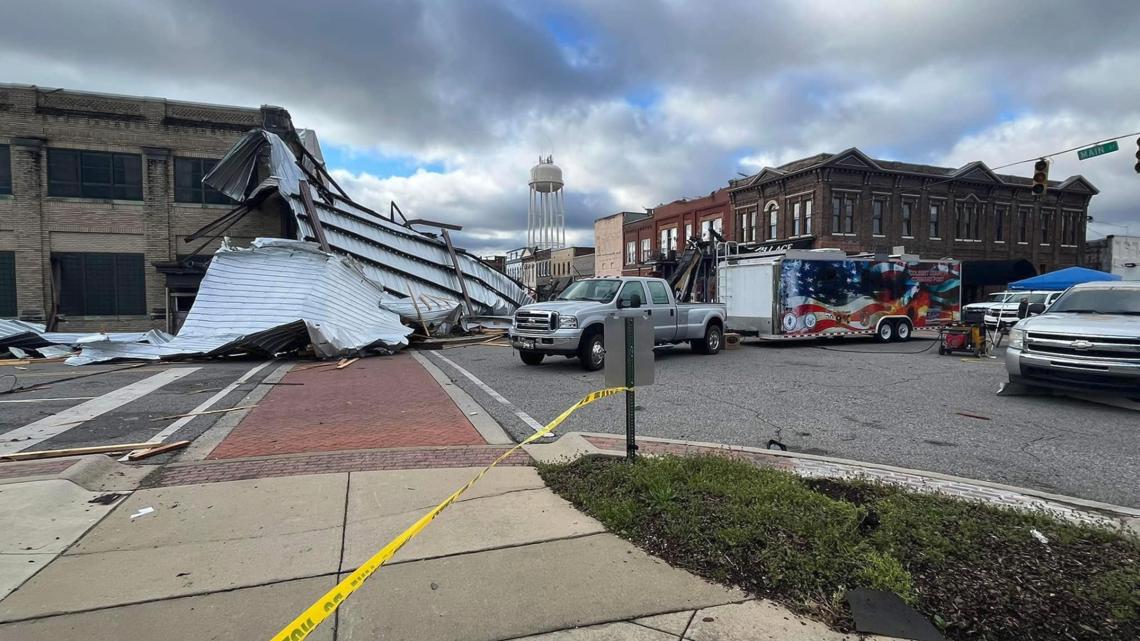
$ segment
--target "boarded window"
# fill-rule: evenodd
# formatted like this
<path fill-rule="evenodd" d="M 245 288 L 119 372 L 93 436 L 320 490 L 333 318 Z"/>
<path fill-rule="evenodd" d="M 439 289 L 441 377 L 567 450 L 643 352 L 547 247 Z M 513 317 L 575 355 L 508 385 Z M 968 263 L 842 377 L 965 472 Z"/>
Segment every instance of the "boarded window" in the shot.
<path fill-rule="evenodd" d="M 146 311 L 144 254 L 93 253 L 68 252 L 51 254 L 60 274 L 60 312 L 66 315 L 89 316 L 111 316 L 144 315 Z"/>
<path fill-rule="evenodd" d="M 61 149 L 48 149 L 48 196 L 56 196 L 127 200 L 142 200 L 141 159 L 140 155 Z"/>

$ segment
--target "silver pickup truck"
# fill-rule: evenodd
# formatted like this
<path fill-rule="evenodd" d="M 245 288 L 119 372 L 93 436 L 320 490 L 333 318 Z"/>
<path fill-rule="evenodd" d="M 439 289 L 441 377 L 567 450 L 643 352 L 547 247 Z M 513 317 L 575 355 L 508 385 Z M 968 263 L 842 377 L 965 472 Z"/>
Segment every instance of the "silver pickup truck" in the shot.
<path fill-rule="evenodd" d="M 1042 303 L 1031 304 L 1028 311 L 1041 314 L 1020 321 L 1010 330 L 1008 347 L 1005 358 L 1010 382 L 1075 391 L 1095 391 L 1119 393 L 1132 398 L 1140 398 L 1140 282 L 1100 282 L 1075 285 L 1066 291 L 1046 309 Z"/>
<path fill-rule="evenodd" d="M 646 311 L 654 324 L 655 343 L 659 345 L 689 342 L 696 351 L 706 354 L 718 353 L 723 345 L 725 308 L 723 304 L 677 303 L 666 281 L 659 278 L 632 277 L 581 279 L 573 283 L 554 300 L 520 307 L 515 313 L 513 325 L 509 332 L 510 341 L 526 365 L 540 365 L 546 355 L 578 357 L 584 370 L 597 370 L 603 367 L 605 356 L 603 328 L 605 318 L 622 309 L 640 309 Z"/>

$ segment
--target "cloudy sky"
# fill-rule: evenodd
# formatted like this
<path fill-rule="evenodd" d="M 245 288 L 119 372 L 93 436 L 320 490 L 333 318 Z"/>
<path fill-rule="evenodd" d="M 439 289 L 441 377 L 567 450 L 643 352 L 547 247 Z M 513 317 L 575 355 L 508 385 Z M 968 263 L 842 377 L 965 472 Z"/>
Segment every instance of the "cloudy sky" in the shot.
<path fill-rule="evenodd" d="M 377 0 L 373 2 L 234 0 L 9 1 L 0 28 L 0 81 L 241 105 L 275 104 L 289 108 L 296 124 L 318 130 L 331 169 L 351 195 L 382 210 L 394 199 L 408 215 L 463 223 L 462 245 L 484 253 L 517 247 L 525 238 L 528 171 L 540 154 L 552 154 L 565 173 L 569 239 L 591 245 L 594 218 L 708 193 L 741 172 L 854 145 L 879 158 L 959 166 L 975 159 L 997 166 L 1140 129 L 1140 4 L 1134 0 L 957 2 L 804 0 L 755 2 L 582 0 L 559 3 L 518 0 Z M 1082 173 L 1102 190 L 1092 202 L 1090 236 L 1140 231 L 1140 176 L 1133 171 L 1136 136 L 1120 141 L 1121 152 L 1081 162 L 1072 153 L 1056 158 L 1051 178 Z M 1029 175 L 1028 164 L 1005 171 Z"/>

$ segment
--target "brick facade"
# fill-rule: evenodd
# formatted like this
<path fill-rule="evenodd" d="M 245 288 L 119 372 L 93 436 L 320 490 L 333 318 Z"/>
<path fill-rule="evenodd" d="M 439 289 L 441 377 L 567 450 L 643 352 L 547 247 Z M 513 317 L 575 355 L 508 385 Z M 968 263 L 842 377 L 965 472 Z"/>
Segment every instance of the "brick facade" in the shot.
<path fill-rule="evenodd" d="M 53 308 L 52 252 L 116 252 L 144 254 L 146 314 L 134 316 L 87 316 L 60 318 L 59 331 L 136 330 L 166 327 L 167 304 L 164 279 L 152 263 L 171 262 L 196 250 L 205 240 L 187 244 L 180 238 L 228 212 L 233 205 L 175 203 L 173 194 L 174 157 L 220 158 L 245 131 L 289 117 L 278 107 L 240 108 L 46 89 L 29 86 L 0 85 L 0 145 L 8 145 L 11 153 L 12 194 L 0 195 L 0 252 L 14 251 L 19 319 L 46 322 Z M 142 167 L 142 201 L 48 196 L 48 149 L 72 149 L 126 153 L 140 157 Z M 239 244 L 260 236 L 280 236 L 283 222 L 277 217 L 254 212 L 225 232 Z M 208 241 L 202 253 L 210 254 L 221 240 Z"/>
<path fill-rule="evenodd" d="M 594 244 L 595 248 L 593 273 L 597 276 L 621 276 L 625 262 L 623 233 L 625 223 L 649 217 L 649 213 L 637 212 L 619 212 L 608 216 L 596 219 L 594 225 Z"/>
<path fill-rule="evenodd" d="M 718 233 L 727 241 L 734 241 L 736 237 L 731 222 L 730 196 L 728 189 L 721 189 L 701 198 L 680 200 L 655 207 L 648 219 L 629 222 L 624 225 L 622 258 L 624 275 L 651 275 L 657 271 L 657 263 L 663 259 L 667 260 L 683 252 L 687 241 L 691 238 L 701 238 L 703 227 L 720 225 Z M 631 241 L 636 243 L 637 255 L 635 262 L 629 263 L 628 245 Z M 644 248 L 645 239 L 649 240 L 650 249 L 647 257 Z M 663 238 L 667 238 L 666 246 L 662 246 Z"/>
<path fill-rule="evenodd" d="M 781 243 L 792 240 L 808 240 L 814 248 L 838 248 L 850 252 L 891 252 L 897 247 L 926 258 L 952 257 L 964 261 L 1029 261 L 1040 273 L 1083 263 L 1088 204 L 1098 190 L 1080 175 L 1051 183 L 1045 196 L 1033 197 L 1029 178 L 995 174 L 979 161 L 954 169 L 871 159 L 855 148 L 836 154 L 822 154 L 783 165 L 731 183 L 734 234 L 742 241 Z M 811 231 L 806 230 L 807 202 L 811 202 Z M 840 211 L 838 229 L 832 222 L 837 205 Z M 797 234 L 795 216 L 798 202 L 800 226 Z M 847 211 L 850 204 L 851 226 L 847 228 Z M 931 223 L 937 206 L 938 225 Z M 909 235 L 904 216 L 909 211 Z M 754 215 L 759 224 L 754 229 L 751 224 Z"/>

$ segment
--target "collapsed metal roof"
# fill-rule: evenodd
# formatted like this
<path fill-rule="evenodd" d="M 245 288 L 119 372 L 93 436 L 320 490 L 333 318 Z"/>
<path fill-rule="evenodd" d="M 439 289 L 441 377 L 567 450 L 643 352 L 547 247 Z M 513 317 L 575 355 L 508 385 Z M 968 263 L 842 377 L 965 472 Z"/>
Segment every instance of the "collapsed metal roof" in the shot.
<path fill-rule="evenodd" d="M 510 315 L 518 306 L 534 302 L 533 298 L 515 281 L 460 249 L 455 250 L 454 260 L 446 242 L 387 219 L 354 202 L 343 192 L 335 193 L 326 187 L 326 180 L 315 172 L 313 160 L 302 147 L 296 151 L 279 136 L 264 130 L 251 130 L 236 143 L 202 181 L 250 208 L 263 206 L 274 191 L 281 196 L 296 219 L 299 239 L 326 243 L 330 251 L 352 257 L 360 262 L 366 276 L 385 290 L 392 305 L 406 319 L 416 318 L 407 303 L 425 296 L 461 304 L 466 296 L 471 302 L 470 314 Z M 259 162 L 263 157 L 268 164 L 268 175 L 259 178 Z"/>
<path fill-rule="evenodd" d="M 257 238 L 249 248 L 234 248 L 224 245 L 215 255 L 201 283 L 194 303 L 177 337 L 156 331 L 148 332 L 145 343 L 130 343 L 107 340 L 84 344 L 82 353 L 66 362 L 77 365 L 123 358 L 156 360 L 162 358 L 215 355 L 239 351 L 271 355 L 310 344 L 318 358 L 352 355 L 366 349 L 394 350 L 406 345 L 411 329 L 401 324 L 398 315 L 379 306 L 384 292 L 363 274 L 358 264 L 352 259 L 323 252 L 313 243 L 292 240 Z"/>

